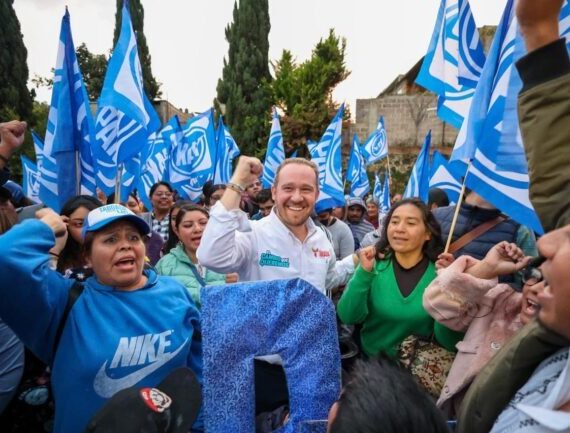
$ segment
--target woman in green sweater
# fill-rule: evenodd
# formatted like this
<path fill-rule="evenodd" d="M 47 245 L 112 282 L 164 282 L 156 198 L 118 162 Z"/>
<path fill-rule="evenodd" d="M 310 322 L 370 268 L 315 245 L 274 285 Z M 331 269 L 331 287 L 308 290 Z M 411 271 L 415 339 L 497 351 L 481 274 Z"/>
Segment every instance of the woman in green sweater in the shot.
<path fill-rule="evenodd" d="M 189 291 L 196 305 L 200 308 L 200 290 L 202 286 L 224 284 L 237 281 L 237 276 L 233 274 L 225 275 L 216 273 L 201 266 L 196 257 L 196 250 L 200 244 L 203 232 L 209 219 L 209 213 L 205 208 L 191 204 L 182 204 L 177 213 L 173 229 L 179 240 L 179 244 L 160 260 L 155 267 L 159 275 L 171 276 L 179 280 Z"/>
<path fill-rule="evenodd" d="M 338 314 L 342 322 L 349 324 L 362 324 L 360 336 L 363 350 L 367 356 L 374 356 L 383 352 L 394 359 L 401 342 L 410 335 L 435 336 L 438 343 L 452 351 L 460 336 L 435 322 L 423 308 L 422 301 L 424 290 L 436 276 L 435 261 L 443 249 L 439 225 L 424 203 L 417 198 L 401 200 L 393 206 L 385 218 L 380 239 L 376 246 L 376 252 L 365 251 L 361 254 L 360 263 L 341 298 L 337 307 Z"/>

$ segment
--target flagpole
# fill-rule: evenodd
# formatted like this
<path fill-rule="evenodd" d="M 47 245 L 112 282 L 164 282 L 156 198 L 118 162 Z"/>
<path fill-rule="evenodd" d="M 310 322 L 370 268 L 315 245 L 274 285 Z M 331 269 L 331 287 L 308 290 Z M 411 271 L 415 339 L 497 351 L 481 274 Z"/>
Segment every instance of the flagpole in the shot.
<path fill-rule="evenodd" d="M 120 197 L 121 183 L 123 168 L 123 164 L 119 164 L 118 166 L 116 178 L 115 189 L 115 200 L 114 200 L 116 204 L 120 204 Z"/>
<path fill-rule="evenodd" d="M 390 185 L 392 185 L 391 175 L 391 171 L 389 155 L 389 150 L 386 156 L 387 158 L 388 177 L 390 181 Z"/>
<path fill-rule="evenodd" d="M 458 200 L 455 210 L 450 229 L 446 243 L 444 253 L 448 253 L 455 228 L 458 217 L 459 212 L 463 199 L 466 187 L 466 181 L 471 165 L 471 160 L 467 167 L 465 175 L 463 181 L 462 186 Z"/>
<path fill-rule="evenodd" d="M 75 153 L 75 161 L 76 181 L 76 195 L 80 195 L 81 193 L 81 167 L 80 154 L 78 150 L 76 150 Z"/>

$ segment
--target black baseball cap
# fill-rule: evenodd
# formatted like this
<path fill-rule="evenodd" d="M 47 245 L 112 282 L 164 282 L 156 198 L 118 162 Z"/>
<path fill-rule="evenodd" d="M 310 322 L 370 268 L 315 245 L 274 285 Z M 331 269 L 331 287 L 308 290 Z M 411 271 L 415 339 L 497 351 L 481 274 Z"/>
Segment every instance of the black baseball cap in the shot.
<path fill-rule="evenodd" d="M 85 431 L 87 433 L 187 433 L 198 416 L 201 404 L 201 388 L 192 370 L 185 368 L 180 368 L 173 371 L 156 388 L 140 387 L 133 387 L 122 390 L 113 396 L 95 415 L 90 421 Z"/>

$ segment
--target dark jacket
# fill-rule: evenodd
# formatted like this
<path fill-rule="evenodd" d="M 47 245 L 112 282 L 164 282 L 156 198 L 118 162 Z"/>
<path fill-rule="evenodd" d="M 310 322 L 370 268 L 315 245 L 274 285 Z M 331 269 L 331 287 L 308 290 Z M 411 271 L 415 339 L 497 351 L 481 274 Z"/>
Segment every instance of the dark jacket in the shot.
<path fill-rule="evenodd" d="M 475 239 L 453 254 L 456 258 L 462 255 L 468 255 L 479 260 L 483 259 L 487 253 L 493 246 L 502 241 L 516 242 L 517 232 L 519 224 L 511 219 L 507 219 Z M 484 209 L 464 203 L 461 206 L 452 239 L 453 242 L 476 227 L 501 215 L 501 211 L 497 209 Z M 450 231 L 453 215 L 455 210 L 455 206 L 448 206 L 435 209 L 433 214 L 441 227 L 442 239 L 446 240 Z"/>

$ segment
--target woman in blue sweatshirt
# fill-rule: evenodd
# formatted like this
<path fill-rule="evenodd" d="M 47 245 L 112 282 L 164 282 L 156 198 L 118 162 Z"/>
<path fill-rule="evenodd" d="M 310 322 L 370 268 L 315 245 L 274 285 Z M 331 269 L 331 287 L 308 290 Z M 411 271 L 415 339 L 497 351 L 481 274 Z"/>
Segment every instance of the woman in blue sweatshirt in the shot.
<path fill-rule="evenodd" d="M 60 216 L 48 209 L 40 210 L 37 220 L 25 221 L 0 237 L 0 279 L 0 316 L 38 357 L 52 366 L 52 383 L 56 405 L 54 433 L 83 432 L 89 420 L 107 400 L 120 390 L 133 386 L 154 386 L 161 382 L 174 368 L 189 366 L 201 381 L 202 369 L 199 312 L 186 289 L 174 279 L 159 276 L 152 270 L 144 270 L 145 245 L 144 239 L 150 231 L 149 226 L 125 207 L 113 204 L 90 211 L 85 221 L 83 231 L 85 260 L 93 269 L 94 275 L 85 282 L 83 291 L 73 305 L 63 325 L 59 340 L 57 336 L 73 283 L 48 267 L 49 251 L 58 235 L 65 232 L 66 227 Z M 201 430 L 200 419 L 193 428 Z"/>

